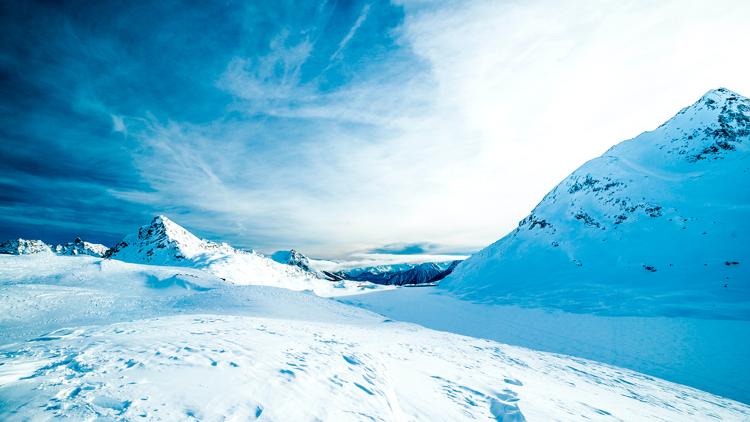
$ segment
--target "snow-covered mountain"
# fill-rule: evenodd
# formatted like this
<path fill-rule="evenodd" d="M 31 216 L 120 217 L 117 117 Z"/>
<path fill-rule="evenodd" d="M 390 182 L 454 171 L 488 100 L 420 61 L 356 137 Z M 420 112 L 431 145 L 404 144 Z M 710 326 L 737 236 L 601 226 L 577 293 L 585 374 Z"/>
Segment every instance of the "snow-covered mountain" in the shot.
<path fill-rule="evenodd" d="M 293 290 L 313 290 L 317 295 L 332 296 L 357 293 L 378 287 L 368 283 L 340 281 L 336 282 L 318 277 L 314 274 L 296 266 L 281 264 L 255 252 L 236 249 L 226 243 L 218 243 L 199 238 L 161 214 L 154 218 L 150 224 L 140 227 L 137 233 L 130 234 L 108 251 L 104 257 L 133 263 L 157 265 L 184 266 L 205 270 L 233 284 L 246 285 L 264 285 L 287 288 Z"/>
<path fill-rule="evenodd" d="M 85 256 L 72 258 L 39 253 L 31 256 L 0 255 L 0 420 L 218 420 L 447 421 L 470 420 L 535 421 L 564 420 L 748 420 L 750 407 L 742 403 L 625 369 L 559 354 L 550 354 L 392 321 L 370 312 L 299 292 L 260 286 L 231 285 L 205 272 L 185 267 L 142 265 Z"/>
<path fill-rule="evenodd" d="M 310 262 L 309 258 L 300 252 L 294 249 L 287 251 L 278 251 L 271 255 L 271 259 L 277 262 L 298 267 L 306 271 L 315 272 L 315 269 L 310 266 Z"/>
<path fill-rule="evenodd" d="M 29 240 L 18 238 L 20 239 L 12 239 L 0 243 L 0 254 L 25 255 L 41 253 L 51 253 L 52 251 L 49 245 L 40 240 Z"/>
<path fill-rule="evenodd" d="M 586 163 L 555 187 L 511 233 L 469 258 L 441 283 L 441 287 L 465 297 L 486 302 L 509 303 L 560 308 L 576 312 L 733 318 L 750 319 L 750 171 L 750 100 L 726 89 L 716 89 L 709 92 L 656 129 L 614 146 L 602 156 Z"/>
<path fill-rule="evenodd" d="M 56 254 L 61 255 L 70 255 L 74 256 L 83 255 L 87 255 L 101 257 L 105 255 L 109 248 L 107 246 L 100 244 L 96 244 L 84 241 L 77 237 L 74 241 L 69 243 L 56 245 L 53 249 Z"/>
<path fill-rule="evenodd" d="M 318 260 L 312 260 L 300 252 L 294 249 L 288 250 L 289 251 L 284 250 L 275 252 L 271 255 L 271 259 L 279 263 L 299 268 L 309 273 L 318 278 L 333 281 L 345 280 L 341 275 L 328 271 L 319 269 L 315 264 L 322 262 Z"/>
<path fill-rule="evenodd" d="M 106 253 L 105 257 L 117 259 L 122 261 L 158 265 L 190 265 L 205 256 L 218 253 L 231 254 L 237 252 L 226 243 L 217 243 L 200 239 L 165 216 L 159 215 L 154 218 L 150 224 L 139 227 L 138 232 L 126 236 Z"/>

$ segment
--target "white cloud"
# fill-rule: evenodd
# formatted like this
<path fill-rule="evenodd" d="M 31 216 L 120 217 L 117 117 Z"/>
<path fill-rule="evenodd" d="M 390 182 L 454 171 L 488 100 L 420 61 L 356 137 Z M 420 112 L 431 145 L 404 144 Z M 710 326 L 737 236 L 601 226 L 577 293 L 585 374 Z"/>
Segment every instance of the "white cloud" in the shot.
<path fill-rule="evenodd" d="M 239 58 L 230 63 L 220 86 L 244 101 L 236 109 L 256 112 L 260 106 L 267 115 L 293 119 L 286 125 L 263 128 L 261 122 L 220 122 L 202 127 L 173 123 L 155 126 L 146 143 L 162 153 L 137 161 L 157 189 L 155 201 L 170 201 L 217 215 L 215 230 L 225 223 L 238 228 L 233 241 L 244 239 L 266 250 L 294 246 L 312 254 L 333 256 L 393 243 L 431 242 L 459 249 L 484 246 L 507 232 L 565 175 L 618 142 L 655 127 L 709 89 L 722 86 L 750 95 L 750 59 L 741 46 L 750 36 L 750 3 L 729 1 L 501 2 L 478 1 L 435 5 L 407 2 L 400 42 L 420 58 L 422 66 L 386 60 L 379 69 L 334 92 L 323 94 L 300 84 L 299 70 L 310 54 L 311 44 L 285 45 L 283 35 L 268 56 L 255 61 Z M 340 45 L 345 46 L 368 15 L 365 10 Z"/>
<path fill-rule="evenodd" d="M 305 40 L 288 46 L 288 33 L 282 32 L 273 39 L 270 44 L 270 53 L 257 59 L 238 57 L 234 59 L 228 64 L 227 69 L 219 82 L 219 86 L 246 100 L 285 100 L 302 94 L 299 84 L 299 76 L 301 67 L 309 57 L 312 47 L 311 41 Z"/>
<path fill-rule="evenodd" d="M 339 59 L 344 49 L 348 44 L 366 19 L 368 15 L 371 6 L 367 3 L 363 8 L 360 14 L 354 24 L 348 32 L 340 42 L 337 49 L 331 56 L 330 60 L 334 61 Z"/>
<path fill-rule="evenodd" d="M 112 125 L 112 129 L 114 132 L 126 134 L 127 132 L 127 128 L 125 124 L 123 116 L 115 115 L 111 115 Z"/>

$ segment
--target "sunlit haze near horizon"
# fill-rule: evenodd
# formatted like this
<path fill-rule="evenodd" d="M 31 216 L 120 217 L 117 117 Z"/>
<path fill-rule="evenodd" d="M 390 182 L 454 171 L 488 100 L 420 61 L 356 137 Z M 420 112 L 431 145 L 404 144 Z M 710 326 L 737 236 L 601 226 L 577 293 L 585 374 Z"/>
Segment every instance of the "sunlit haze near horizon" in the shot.
<path fill-rule="evenodd" d="M 611 1 L 607 2 L 507 1 L 429 2 L 425 1 L 292 3 L 268 1 L 197 5 L 132 3 L 119 7 L 74 2 L 56 6 L 31 2 L 4 2 L 0 16 L 0 88 L 0 237 L 38 238 L 50 242 L 70 241 L 74 236 L 110 245 L 161 213 L 200 236 L 266 252 L 295 248 L 317 257 L 340 257 L 355 252 L 447 254 L 474 252 L 506 234 L 566 175 L 615 144 L 655 128 L 712 88 L 724 87 L 750 96 L 750 56 L 742 47 L 750 38 L 750 1 Z"/>

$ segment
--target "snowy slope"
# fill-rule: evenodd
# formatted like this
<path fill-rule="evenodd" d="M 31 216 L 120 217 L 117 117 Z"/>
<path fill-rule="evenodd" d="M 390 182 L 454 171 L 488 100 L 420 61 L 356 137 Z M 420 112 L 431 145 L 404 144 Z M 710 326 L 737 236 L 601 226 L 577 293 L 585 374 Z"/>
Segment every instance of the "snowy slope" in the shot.
<path fill-rule="evenodd" d="M 442 420 L 651 420 L 742 420 L 750 418 L 750 406 L 630 371 L 580 359 L 523 349 L 386 320 L 371 313 L 308 294 L 267 287 L 230 285 L 202 271 L 181 267 L 139 265 L 90 257 L 61 257 L 50 255 L 0 256 L 0 333 L 7 336 L 0 343 L 0 419 L 8 421 L 51 418 L 145 420 Z"/>
<path fill-rule="evenodd" d="M 40 240 L 28 240 L 19 238 L 5 241 L 0 244 L 0 254 L 25 255 L 41 253 L 52 253 L 51 249 L 47 244 Z"/>
<path fill-rule="evenodd" d="M 658 128 L 615 146 L 600 157 L 589 161 L 556 186 L 510 234 L 469 258 L 441 283 L 441 287 L 475 301 L 549 307 L 576 312 L 591 312 L 614 315 L 654 315 L 714 318 L 750 319 L 750 175 L 750 100 L 726 89 L 712 90 Z"/>
<path fill-rule="evenodd" d="M 139 227 L 138 232 L 127 236 L 106 253 L 104 257 L 134 263 L 192 267 L 207 271 L 233 284 L 248 285 L 263 285 L 287 288 L 293 290 L 312 290 L 317 294 L 323 296 L 332 296 L 359 293 L 380 287 L 368 283 L 344 281 L 331 281 L 322 279 L 309 272 L 297 267 L 281 264 L 254 252 L 238 250 L 225 243 L 217 243 L 199 238 L 164 216 L 156 216 L 150 224 Z"/>
<path fill-rule="evenodd" d="M 105 255 L 109 249 L 107 246 L 100 244 L 96 244 L 84 241 L 77 237 L 73 242 L 69 242 L 65 244 L 59 244 L 54 247 L 54 252 L 59 255 L 87 255 L 101 257 Z"/>

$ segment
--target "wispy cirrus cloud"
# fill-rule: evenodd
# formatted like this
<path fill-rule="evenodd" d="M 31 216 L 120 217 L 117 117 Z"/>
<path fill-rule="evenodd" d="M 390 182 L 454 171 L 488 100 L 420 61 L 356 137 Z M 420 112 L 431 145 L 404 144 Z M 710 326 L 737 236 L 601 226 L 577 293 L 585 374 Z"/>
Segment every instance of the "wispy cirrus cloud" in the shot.
<path fill-rule="evenodd" d="M 365 3 L 360 14 L 355 22 L 346 34 L 339 43 L 337 48 L 333 54 L 331 55 L 329 60 L 332 62 L 340 59 L 343 51 L 355 35 L 357 31 L 361 26 L 366 19 L 370 9 L 370 5 Z"/>

